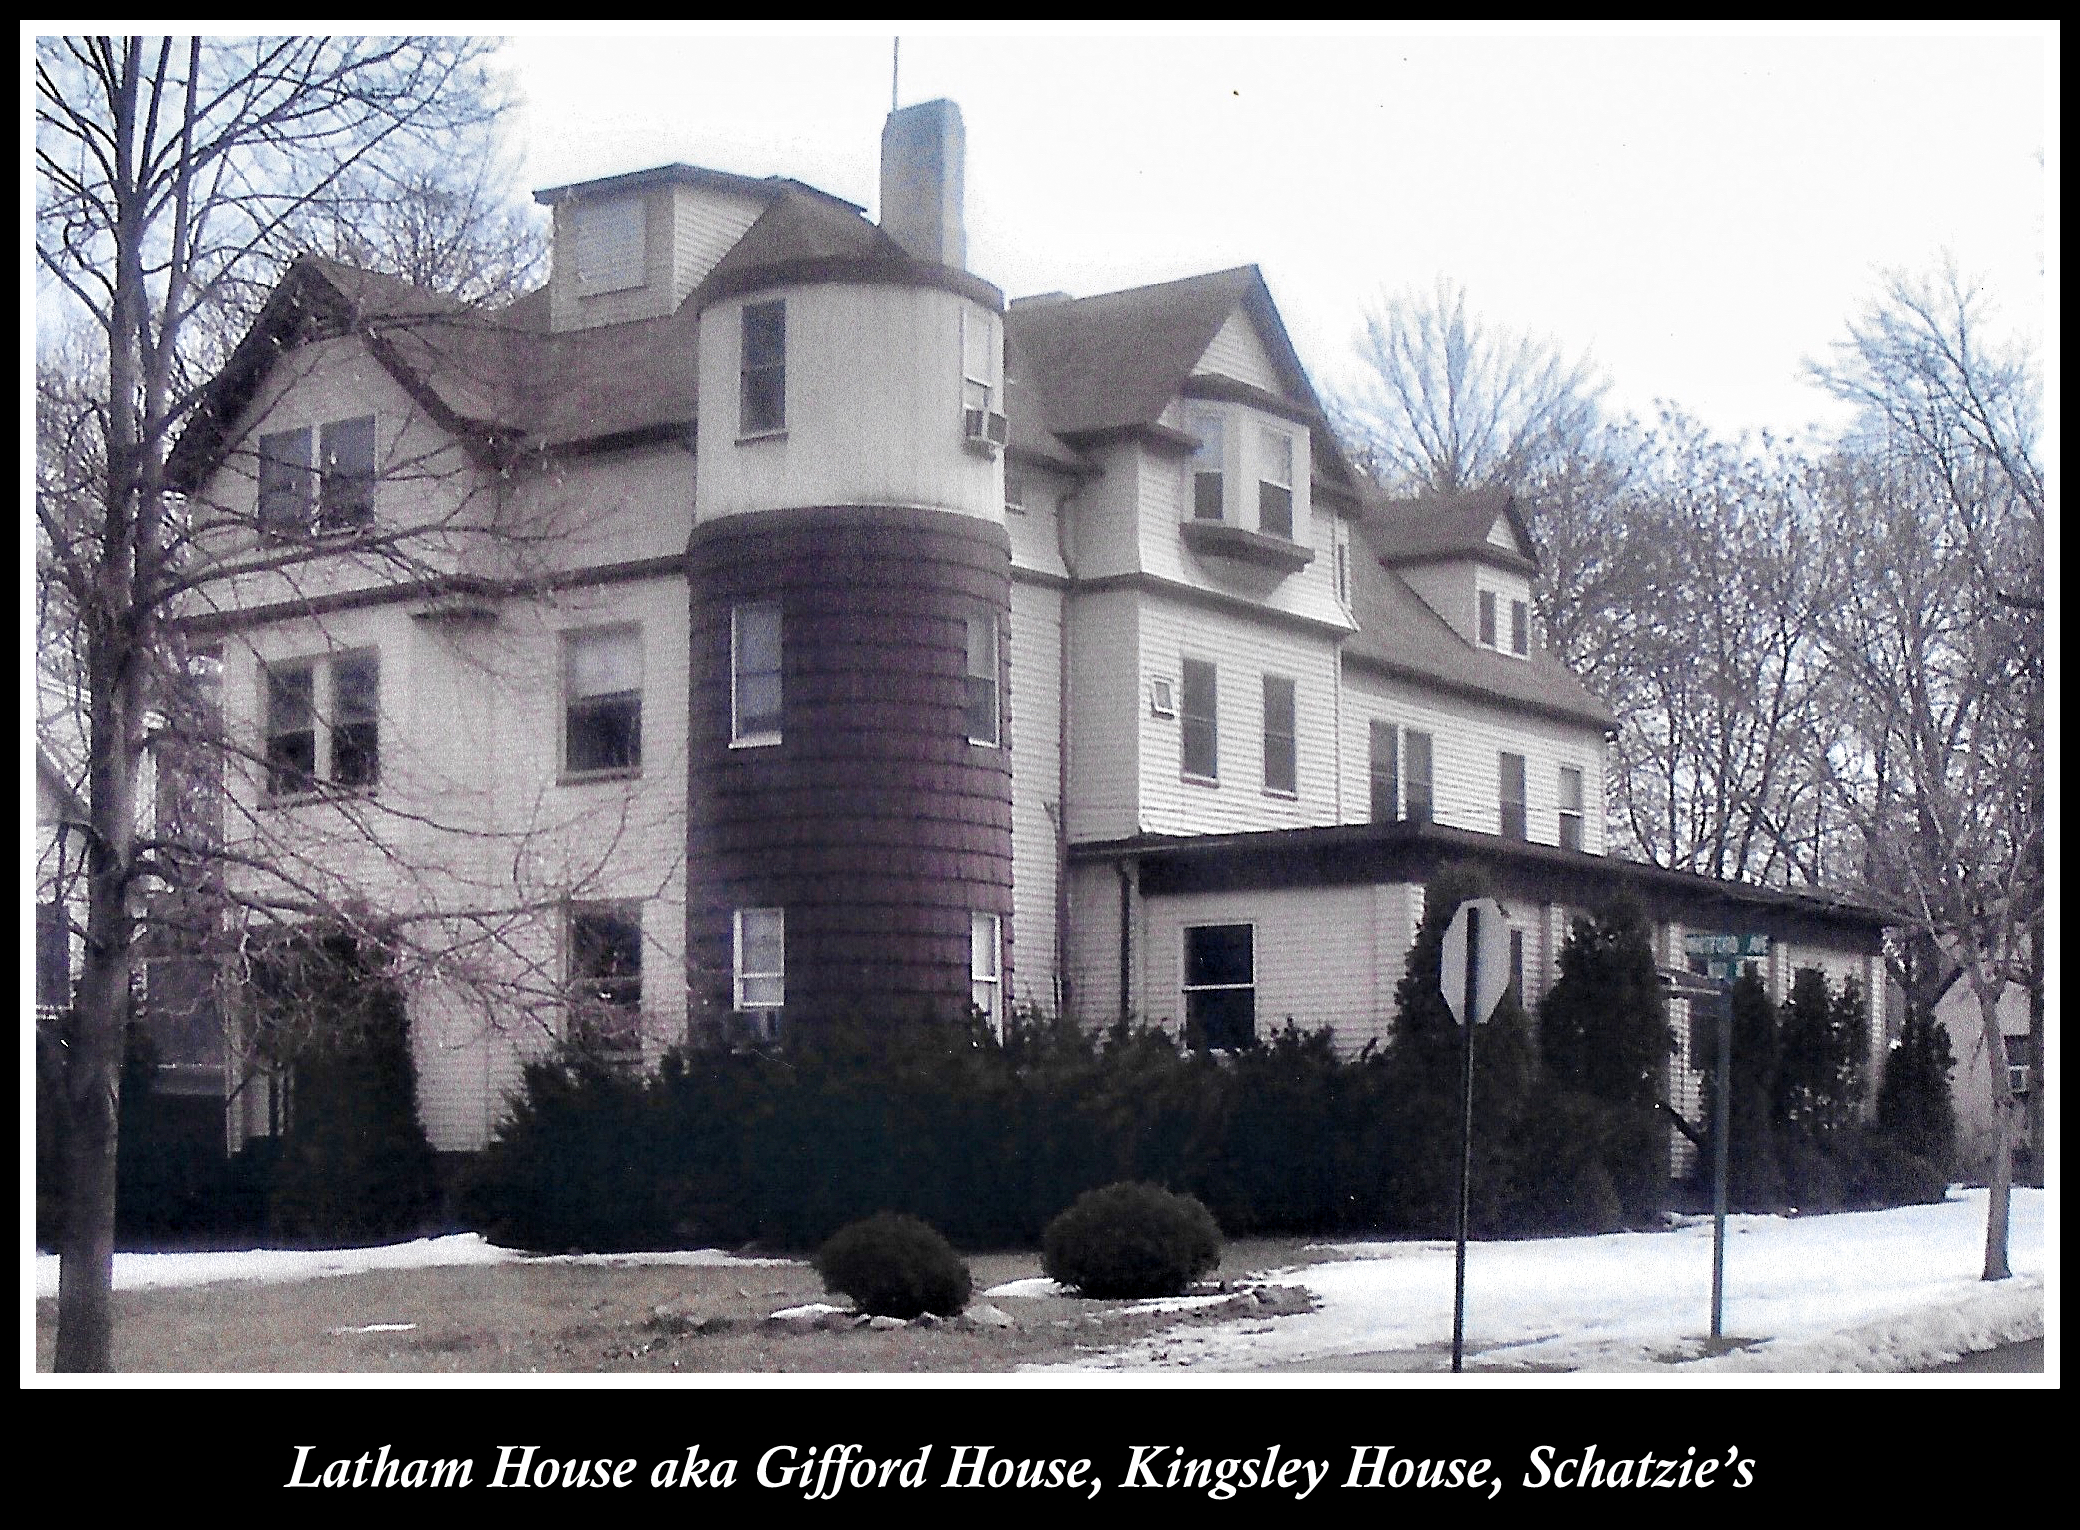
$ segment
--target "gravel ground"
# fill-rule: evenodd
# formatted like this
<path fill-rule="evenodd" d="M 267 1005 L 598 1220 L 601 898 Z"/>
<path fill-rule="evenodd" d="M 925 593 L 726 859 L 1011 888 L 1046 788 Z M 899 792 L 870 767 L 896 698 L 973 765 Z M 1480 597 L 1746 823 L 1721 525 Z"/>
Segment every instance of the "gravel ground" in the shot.
<path fill-rule="evenodd" d="M 115 1295 L 115 1368 L 125 1373 L 826 1373 L 995 1372 L 1031 1362 L 1061 1362 L 1181 1324 L 1278 1315 L 1251 1294 L 1251 1274 L 1326 1257 L 1294 1240 L 1241 1240 L 1229 1245 L 1210 1292 L 1229 1287 L 1229 1299 L 1178 1311 L 1147 1311 L 1135 1303 L 1050 1296 L 976 1297 L 965 1317 L 952 1323 L 876 1328 L 830 1318 L 830 1326 L 769 1321 L 770 1313 L 833 1300 L 807 1262 L 712 1267 L 531 1264 L 383 1271 L 275 1284 L 238 1282 Z M 970 1255 L 976 1290 L 1040 1275 L 1037 1252 Z M 37 1302 L 37 1366 L 50 1368 L 56 1303 Z"/>

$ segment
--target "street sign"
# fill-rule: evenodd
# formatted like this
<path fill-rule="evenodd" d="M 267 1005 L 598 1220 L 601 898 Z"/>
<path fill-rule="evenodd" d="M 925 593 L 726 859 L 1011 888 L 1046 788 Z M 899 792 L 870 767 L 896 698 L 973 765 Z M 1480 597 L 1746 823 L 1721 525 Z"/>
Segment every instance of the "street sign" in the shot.
<path fill-rule="evenodd" d="M 1439 985 L 1455 1020 L 1461 1025 L 1486 1023 L 1508 988 L 1510 936 L 1505 909 L 1494 899 L 1479 899 L 1460 904 L 1443 938 Z M 1466 1014 L 1468 950 L 1468 930 L 1473 912 L 1479 913 L 1475 949 L 1477 960 L 1472 1017 Z"/>
<path fill-rule="evenodd" d="M 1705 975 L 1715 980 L 1730 981 L 1738 977 L 1747 961 L 1767 958 L 1770 947 L 1770 937 L 1764 934 L 1689 933 L 1683 938 L 1686 957 L 1703 959 L 1705 967 Z"/>

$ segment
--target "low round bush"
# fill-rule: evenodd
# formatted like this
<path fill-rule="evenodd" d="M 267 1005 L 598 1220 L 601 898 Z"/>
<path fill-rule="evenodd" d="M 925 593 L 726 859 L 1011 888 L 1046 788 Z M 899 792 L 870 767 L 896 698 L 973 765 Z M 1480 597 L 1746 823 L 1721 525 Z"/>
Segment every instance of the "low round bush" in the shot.
<path fill-rule="evenodd" d="M 1092 1297 L 1152 1297 L 1178 1294 L 1219 1263 L 1222 1235 L 1210 1211 L 1194 1197 L 1175 1194 L 1153 1184 L 1123 1182 L 1087 1192 L 1050 1222 L 1043 1236 L 1043 1269 L 1052 1279 Z"/>
<path fill-rule="evenodd" d="M 813 1263 L 829 1290 L 847 1295 L 863 1313 L 909 1319 L 926 1312 L 951 1316 L 965 1308 L 973 1286 L 969 1269 L 939 1232 L 915 1217 L 884 1212 L 841 1228 L 818 1250 Z"/>

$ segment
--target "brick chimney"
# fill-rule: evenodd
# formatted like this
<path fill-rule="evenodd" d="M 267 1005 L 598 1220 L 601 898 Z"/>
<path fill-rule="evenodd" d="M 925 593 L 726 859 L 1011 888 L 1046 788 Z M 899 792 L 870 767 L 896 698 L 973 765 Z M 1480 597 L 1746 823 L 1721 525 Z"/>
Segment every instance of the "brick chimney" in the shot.
<path fill-rule="evenodd" d="M 960 111 L 952 100 L 939 99 L 892 111 L 883 128 L 881 156 L 881 227 L 914 258 L 922 262 L 965 269 L 966 248 L 963 207 L 965 133 Z"/>

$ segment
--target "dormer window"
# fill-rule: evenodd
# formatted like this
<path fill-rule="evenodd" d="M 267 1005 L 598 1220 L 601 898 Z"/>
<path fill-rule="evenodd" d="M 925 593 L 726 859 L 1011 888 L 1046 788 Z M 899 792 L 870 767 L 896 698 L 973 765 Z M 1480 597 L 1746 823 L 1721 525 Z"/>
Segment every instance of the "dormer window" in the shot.
<path fill-rule="evenodd" d="M 1497 617 L 1498 597 L 1494 591 L 1484 590 L 1478 592 L 1478 637 L 1482 647 L 1497 648 Z"/>
<path fill-rule="evenodd" d="M 1198 442 L 1191 464 L 1193 492 L 1192 517 L 1197 520 L 1218 521 L 1224 519 L 1224 433 L 1222 416 L 1212 411 L 1194 411 L 1187 416 L 1187 430 Z"/>
<path fill-rule="evenodd" d="M 1258 490 L 1258 529 L 1264 534 L 1291 539 L 1293 534 L 1293 439 L 1283 432 L 1267 429 L 1260 432 L 1260 476 Z"/>
<path fill-rule="evenodd" d="M 1528 656 L 1529 625 L 1528 602 L 1516 599 L 1511 604 L 1511 651 L 1518 656 Z"/>

